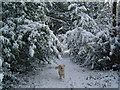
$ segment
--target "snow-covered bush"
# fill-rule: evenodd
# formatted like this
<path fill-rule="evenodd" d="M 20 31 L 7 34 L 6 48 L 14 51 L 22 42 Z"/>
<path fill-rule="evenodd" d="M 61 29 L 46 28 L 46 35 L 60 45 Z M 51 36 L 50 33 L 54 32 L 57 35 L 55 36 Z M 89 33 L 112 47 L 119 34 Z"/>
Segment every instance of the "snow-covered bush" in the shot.
<path fill-rule="evenodd" d="M 88 65 L 86 64 L 90 65 L 87 63 L 91 63 L 91 60 L 90 62 L 92 55 L 91 51 L 93 50 L 93 49 L 91 45 L 96 43 L 94 41 L 95 39 L 95 35 L 90 32 L 87 31 L 80 27 L 77 28 L 72 30 L 73 31 L 68 31 L 66 34 L 66 40 L 63 42 L 67 43 L 67 46 L 70 51 L 70 55 L 75 59 L 72 59 L 76 62 L 80 62 L 82 64 Z"/>
<path fill-rule="evenodd" d="M 90 11 L 92 10 L 91 7 L 87 8 L 87 10 L 85 6 L 81 6 L 81 4 L 79 3 L 71 3 L 68 9 L 71 10 L 71 18 L 73 21 L 74 29 L 69 31 L 64 35 L 65 39 L 64 38 L 63 43 L 67 44 L 68 48 L 69 50 L 70 48 L 70 55 L 74 58 L 73 61 L 78 62 L 82 65 L 80 66 L 91 66 L 91 69 L 109 69 L 113 67 L 111 66 L 120 61 L 118 61 L 119 53 L 119 35 L 113 40 L 110 34 L 111 32 L 112 25 L 111 24 L 111 17 L 110 8 L 108 4 L 101 3 L 100 5 L 95 3 L 96 6 L 97 4 L 97 7 L 92 4 L 94 6 L 91 6 L 96 8 L 98 7 L 102 7 L 97 9 L 101 9 L 95 12 L 93 8 L 93 12 L 95 13 L 87 13 L 86 10 Z M 99 11 L 99 15 L 98 13 Z M 93 17 L 94 16 L 96 17 Z M 115 44 L 116 43 L 118 44 Z"/>
<path fill-rule="evenodd" d="M 14 84 L 18 83 L 18 79 L 13 75 L 13 71 L 12 73 L 10 69 L 10 64 L 6 63 L 8 62 L 3 62 L 3 66 L 2 64 L 3 68 L 3 74 L 4 76 L 2 82 L 2 86 L 3 90 L 5 90 L 9 88 L 13 88 L 14 86 Z"/>
<path fill-rule="evenodd" d="M 98 26 L 97 25 L 97 24 L 94 19 L 89 16 L 86 12 L 87 8 L 86 10 L 85 6 L 80 6 L 78 2 L 78 4 L 74 3 L 71 3 L 68 8 L 70 11 L 71 9 L 71 13 L 70 17 L 71 15 L 71 19 L 73 22 L 74 28 L 81 27 L 87 31 L 94 33 L 93 34 L 98 32 L 99 30 Z"/>
<path fill-rule="evenodd" d="M 50 2 L 45 2 L 46 6 L 46 13 L 45 11 L 46 15 L 47 18 L 45 18 L 49 20 L 50 21 L 46 24 L 49 25 L 50 29 L 52 30 L 55 35 L 63 34 L 67 33 L 65 32 L 71 29 L 69 28 L 72 28 L 72 24 L 69 24 L 73 21 L 70 20 L 70 13 L 71 15 L 70 9 L 69 11 L 67 7 L 69 6 L 69 2 L 52 2 L 48 3 Z"/>
<path fill-rule="evenodd" d="M 38 64 L 43 64 L 50 63 L 49 58 L 51 58 L 55 56 L 59 58 L 61 57 L 59 53 L 61 51 L 62 51 L 60 42 L 50 29 L 48 25 L 46 25 L 47 22 L 45 16 L 46 16 L 44 12 L 45 12 L 45 4 L 43 3 L 32 3 L 28 2 L 24 3 L 18 2 L 4 2 L 3 4 L 2 2 L 3 8 L 3 26 L 0 30 L 0 33 L 2 33 L 2 36 L 0 36 L 0 40 L 1 40 L 3 45 L 2 52 L 3 57 L 4 61 L 3 66 L 4 75 L 3 82 L 3 87 L 6 88 L 12 87 L 13 85 L 17 80 L 14 76 L 13 73 L 18 72 L 16 73 L 21 73 L 31 71 L 33 66 L 36 61 L 40 63 Z"/>
<path fill-rule="evenodd" d="M 91 45 L 91 44 L 95 44 L 95 38 L 96 40 L 95 34 L 99 31 L 99 27 L 98 29 L 97 24 L 94 19 L 93 19 L 87 14 L 84 12 L 87 10 L 84 6 L 80 6 L 80 5 L 76 3 L 72 3 L 68 8 L 68 9 L 72 9 L 71 18 L 73 21 L 74 29 L 70 31 L 69 30 L 66 34 L 66 40 L 65 38 L 64 43 L 67 43 L 68 49 L 70 49 L 70 55 L 72 55 L 74 59 L 72 59 L 76 62 L 80 62 L 83 65 L 89 65 L 93 62 L 90 61 L 94 60 L 93 54 L 91 53 L 93 50 L 92 46 Z"/>
<path fill-rule="evenodd" d="M 31 70 L 30 68 L 35 61 L 38 60 L 41 62 L 42 61 L 44 63 L 50 63 L 49 58 L 54 56 L 55 55 L 59 57 L 60 59 L 60 55 L 59 53 L 61 48 L 60 43 L 53 33 L 49 28 L 47 25 L 38 23 L 39 22 L 32 22 L 26 25 L 20 25 L 16 28 L 19 30 L 15 32 L 17 33 L 11 33 L 12 31 L 11 29 L 3 27 L 1 30 L 3 34 L 4 38 L 3 40 L 2 38 L 3 46 L 3 56 L 6 62 L 7 61 L 10 65 L 10 69 L 13 73 L 13 71 L 21 72 L 25 71 L 24 72 Z M 6 38 L 5 34 L 10 35 L 13 37 L 7 38 Z M 13 34 L 14 36 L 12 36 Z"/>
<path fill-rule="evenodd" d="M 2 85 L 3 75 L 4 77 L 2 70 L 2 65 L 3 61 L 1 57 L 0 58 L 0 89 L 2 89 Z"/>

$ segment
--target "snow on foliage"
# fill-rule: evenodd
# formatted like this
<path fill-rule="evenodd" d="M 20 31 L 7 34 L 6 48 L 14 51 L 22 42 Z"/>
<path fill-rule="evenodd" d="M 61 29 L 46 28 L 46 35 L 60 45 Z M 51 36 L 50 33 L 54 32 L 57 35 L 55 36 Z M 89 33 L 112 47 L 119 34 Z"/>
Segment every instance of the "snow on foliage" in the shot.
<path fill-rule="evenodd" d="M 61 59 L 61 56 L 59 52 L 62 52 L 63 50 L 63 46 L 59 40 L 53 33 L 54 32 L 50 30 L 49 32 L 50 34 L 49 45 L 51 48 L 50 49 L 58 54 L 58 58 Z"/>
<path fill-rule="evenodd" d="M 0 36 L 0 40 L 2 41 L 3 46 L 3 50 L 2 52 L 4 57 L 4 63 L 3 67 L 5 70 L 6 75 L 4 76 L 6 77 L 10 77 L 5 81 L 5 77 L 4 80 L 3 79 L 4 87 L 5 88 L 13 87 L 13 85 L 16 81 L 16 80 L 12 73 L 14 72 L 23 73 L 27 71 L 27 72 L 32 70 L 35 62 L 39 62 L 39 64 L 46 64 L 50 63 L 50 58 L 52 58 L 56 57 L 61 58 L 60 52 L 62 51 L 62 46 L 57 38 L 51 30 L 47 24 L 49 21 L 45 14 L 46 10 L 46 4 L 43 2 L 39 3 L 29 2 L 4 2 L 3 5 L 3 26 L 0 30 L 0 33 L 2 33 L 2 36 Z M 6 66 L 10 65 L 10 67 L 8 67 Z"/>
<path fill-rule="evenodd" d="M 61 53 L 68 53 L 72 56 L 72 60 L 76 62 L 80 63 L 81 66 L 90 66 L 92 70 L 93 69 L 107 69 L 111 68 L 112 65 L 118 63 L 116 60 L 119 58 L 120 46 L 120 38 L 119 34 L 115 37 L 114 38 L 109 35 L 113 32 L 111 23 L 112 19 L 112 14 L 111 16 L 109 5 L 101 3 L 102 4 L 94 3 L 89 3 L 85 8 L 85 3 L 71 2 L 67 3 L 43 2 L 39 3 L 29 2 L 3 2 L 2 5 L 3 13 L 2 11 L 3 21 L 3 26 L 0 30 L 1 36 L 0 35 L 0 40 L 3 46 L 2 52 L 4 60 L 3 66 L 4 72 L 5 70 L 5 75 L 3 79 L 4 85 L 3 85 L 5 89 L 9 87 L 13 87 L 13 83 L 17 82 L 16 81 L 16 80 L 12 73 L 16 72 L 21 73 L 28 71 L 32 71 L 33 66 L 34 68 L 34 63 L 39 62 L 39 64 L 46 64 L 50 63 L 51 58 L 52 58 L 56 57 L 60 59 L 61 57 Z M 67 50 L 69 52 L 64 52 Z M 57 8 L 55 7 L 58 6 Z M 8 80 L 5 79 L 7 78 Z"/>
<path fill-rule="evenodd" d="M 71 12 L 71 20 L 73 20 L 73 24 L 75 28 L 77 27 L 81 27 L 86 30 L 93 33 L 97 33 L 99 30 L 98 26 L 97 25 L 97 24 L 93 18 L 92 18 L 87 14 L 84 12 L 88 9 L 85 8 L 85 6 L 79 6 L 78 4 L 74 3 L 72 4 L 70 4 L 68 8 L 69 9 L 73 7 L 74 7 Z"/>
<path fill-rule="evenodd" d="M 70 10 L 72 8 L 77 6 L 77 4 L 75 3 L 73 3 L 68 6 L 68 10 Z"/>
<path fill-rule="evenodd" d="M 2 80 L 4 76 L 2 72 L 2 65 L 3 61 L 0 56 L 0 89 L 2 89 Z"/>
<path fill-rule="evenodd" d="M 82 6 L 77 8 L 85 11 L 86 11 L 88 10 L 84 7 L 86 6 Z"/>
<path fill-rule="evenodd" d="M 82 65 L 80 66 L 91 66 L 91 69 L 98 69 L 96 68 L 103 69 L 107 69 L 111 68 L 111 65 L 109 65 L 112 61 L 111 62 L 112 58 L 110 58 L 114 55 L 115 51 L 119 51 L 117 50 L 116 49 L 116 45 L 113 43 L 116 42 L 117 42 L 118 45 L 118 38 L 115 38 L 113 42 L 113 40 L 111 40 L 110 32 L 111 26 L 112 26 L 110 22 L 111 22 L 111 18 L 110 13 L 108 9 L 110 9 L 109 7 L 103 8 L 105 5 L 102 8 L 102 4 L 100 5 L 99 5 L 95 3 L 99 8 L 100 6 L 101 11 L 99 10 L 96 12 L 94 12 L 94 16 L 95 14 L 96 16 L 96 18 L 92 16 L 93 14 L 93 13 L 88 14 L 88 13 L 85 12 L 85 10 L 81 10 L 82 7 L 85 7 L 83 6 L 82 5 L 80 9 L 80 5 L 75 3 L 71 3 L 68 8 L 70 11 L 71 9 L 71 20 L 73 20 L 73 22 L 74 28 L 66 33 L 64 36 L 65 39 L 63 41 L 64 45 L 67 45 L 69 50 L 70 50 L 70 55 L 75 59 L 72 59 L 76 62 L 78 62 Z M 96 13 L 100 12 L 100 14 L 98 14 Z"/>
<path fill-rule="evenodd" d="M 37 48 L 35 47 L 37 46 L 33 45 L 29 47 L 29 53 L 31 57 L 33 57 L 35 52 L 34 53 L 34 48 Z"/>

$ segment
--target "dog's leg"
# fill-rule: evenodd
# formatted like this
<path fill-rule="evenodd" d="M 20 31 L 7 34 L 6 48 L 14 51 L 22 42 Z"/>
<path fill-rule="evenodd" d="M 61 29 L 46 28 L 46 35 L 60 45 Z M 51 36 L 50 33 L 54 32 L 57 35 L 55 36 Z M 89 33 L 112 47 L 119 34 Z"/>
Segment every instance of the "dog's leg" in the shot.
<path fill-rule="evenodd" d="M 63 74 L 63 78 L 65 78 L 65 74 Z"/>
<path fill-rule="evenodd" d="M 60 79 L 62 79 L 62 76 L 60 74 Z"/>
<path fill-rule="evenodd" d="M 59 76 L 61 80 L 62 78 L 62 76 L 59 70 Z"/>
<path fill-rule="evenodd" d="M 60 79 L 62 79 L 62 75 L 59 74 Z"/>

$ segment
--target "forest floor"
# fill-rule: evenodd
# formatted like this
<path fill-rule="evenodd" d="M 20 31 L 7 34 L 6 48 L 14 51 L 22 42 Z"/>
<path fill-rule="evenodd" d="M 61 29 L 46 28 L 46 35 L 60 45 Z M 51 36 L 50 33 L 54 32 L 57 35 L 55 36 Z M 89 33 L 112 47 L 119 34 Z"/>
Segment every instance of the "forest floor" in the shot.
<path fill-rule="evenodd" d="M 58 71 L 53 67 L 58 66 L 54 63 L 50 64 L 52 65 L 40 66 L 35 66 L 37 67 L 35 71 L 28 74 L 19 76 L 20 80 L 21 80 L 18 86 L 15 87 L 19 88 L 17 87 L 22 88 L 118 88 L 118 76 L 117 71 L 111 71 L 113 70 L 107 71 L 91 70 L 80 66 L 72 62 L 69 57 L 63 57 L 62 59 L 58 60 L 58 59 L 56 60 L 58 64 L 64 64 L 66 65 L 65 70 L 65 79 L 60 80 L 58 75 Z"/>

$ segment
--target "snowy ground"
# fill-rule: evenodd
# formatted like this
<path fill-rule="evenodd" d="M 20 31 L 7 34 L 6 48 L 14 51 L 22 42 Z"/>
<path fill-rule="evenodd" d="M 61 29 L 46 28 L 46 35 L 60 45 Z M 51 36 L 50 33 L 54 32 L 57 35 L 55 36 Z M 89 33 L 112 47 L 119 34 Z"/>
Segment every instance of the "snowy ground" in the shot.
<path fill-rule="evenodd" d="M 43 67 L 38 67 L 35 72 L 34 72 L 30 74 L 30 73 L 21 77 L 21 81 L 19 85 L 16 87 L 27 88 L 104 88 L 118 88 L 118 78 L 117 71 L 99 71 L 91 70 L 93 71 L 83 68 L 79 67 L 79 65 L 77 65 L 70 61 L 70 59 L 66 57 L 67 58 L 62 58 L 61 60 L 57 60 L 57 63 L 60 64 L 64 64 L 66 65 L 65 70 L 65 78 L 64 80 L 60 80 L 58 76 L 57 70 L 56 70 L 52 67 L 56 66 L 55 63 L 52 63 L 54 64 Z"/>

